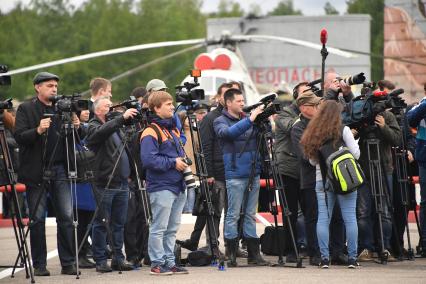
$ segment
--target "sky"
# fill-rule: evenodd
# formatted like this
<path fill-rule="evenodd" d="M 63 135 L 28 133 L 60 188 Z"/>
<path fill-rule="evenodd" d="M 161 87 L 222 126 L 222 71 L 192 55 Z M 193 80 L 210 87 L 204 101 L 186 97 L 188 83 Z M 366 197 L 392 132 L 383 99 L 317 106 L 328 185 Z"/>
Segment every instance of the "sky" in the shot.
<path fill-rule="evenodd" d="M 293 0 L 293 4 L 295 9 L 301 10 L 304 15 L 324 15 L 324 10 L 323 8 L 327 0 Z M 275 7 L 276 7 L 280 0 L 233 0 L 234 2 L 238 2 L 245 11 L 248 11 L 252 4 L 258 4 L 261 8 L 263 13 L 266 13 L 270 11 Z M 18 2 L 22 2 L 25 6 L 32 0 L 0 0 L 0 9 L 4 14 L 14 8 Z M 217 10 L 218 4 L 221 0 L 203 0 L 202 12 L 213 12 Z M 328 0 L 342 15 L 346 10 L 346 0 Z M 73 5 L 77 7 L 87 0 L 69 0 Z"/>

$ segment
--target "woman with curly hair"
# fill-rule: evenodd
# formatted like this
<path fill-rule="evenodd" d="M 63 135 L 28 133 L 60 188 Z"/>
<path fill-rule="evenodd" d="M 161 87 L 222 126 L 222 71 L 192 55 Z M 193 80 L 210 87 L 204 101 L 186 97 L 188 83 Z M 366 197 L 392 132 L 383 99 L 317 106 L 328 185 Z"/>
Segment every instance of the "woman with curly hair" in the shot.
<path fill-rule="evenodd" d="M 342 127 L 341 114 L 342 109 L 341 105 L 334 101 L 329 100 L 322 103 L 317 114 L 309 123 L 302 137 L 301 141 L 304 151 L 305 156 L 310 159 L 311 164 L 316 165 L 316 191 L 318 206 L 317 237 L 322 260 L 320 266 L 322 268 L 329 268 L 329 226 L 335 202 L 337 200 L 340 206 L 343 219 L 345 224 L 348 247 L 348 268 L 354 268 L 358 266 L 357 259 L 357 248 L 358 230 L 356 216 L 356 209 L 357 191 L 352 192 L 344 195 L 334 193 L 331 186 L 331 182 L 323 181 L 323 175 L 321 171 L 320 164 L 326 165 L 323 161 L 328 157 L 321 157 L 320 151 L 325 144 L 331 142 L 336 151 L 339 144 L 348 148 L 355 158 L 358 159 L 360 154 L 359 146 L 355 140 L 351 131 L 347 126 Z"/>

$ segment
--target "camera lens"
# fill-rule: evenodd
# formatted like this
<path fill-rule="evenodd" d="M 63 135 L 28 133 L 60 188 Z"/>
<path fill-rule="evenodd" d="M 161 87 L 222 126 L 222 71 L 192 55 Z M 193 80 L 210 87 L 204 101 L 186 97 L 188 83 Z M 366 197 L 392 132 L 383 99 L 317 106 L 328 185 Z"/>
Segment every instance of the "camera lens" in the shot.
<path fill-rule="evenodd" d="M 192 173 L 190 166 L 189 166 L 184 170 L 183 174 L 186 186 L 187 186 L 187 189 L 194 188 L 196 187 L 195 179 Z"/>

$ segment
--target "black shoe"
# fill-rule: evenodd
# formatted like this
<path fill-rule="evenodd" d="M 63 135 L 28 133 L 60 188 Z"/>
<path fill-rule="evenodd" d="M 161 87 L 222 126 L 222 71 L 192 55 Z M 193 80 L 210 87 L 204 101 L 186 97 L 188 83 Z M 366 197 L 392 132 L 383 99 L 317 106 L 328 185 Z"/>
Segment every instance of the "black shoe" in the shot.
<path fill-rule="evenodd" d="M 348 265 L 348 257 L 347 255 L 343 253 L 338 253 L 340 254 L 331 257 L 331 264 L 336 265 Z"/>
<path fill-rule="evenodd" d="M 142 267 L 142 264 L 140 260 L 138 259 L 132 259 L 128 260 L 129 264 L 132 265 L 133 268 L 136 269 Z"/>
<path fill-rule="evenodd" d="M 312 256 L 314 257 L 309 257 L 309 261 L 310 265 L 314 266 L 318 266 L 321 262 L 321 258 L 318 256 Z"/>
<path fill-rule="evenodd" d="M 111 265 L 112 270 L 119 271 L 129 271 L 133 270 L 133 266 L 131 264 L 124 261 L 120 261 L 122 262 L 112 262 Z"/>
<path fill-rule="evenodd" d="M 359 267 L 359 263 L 354 259 L 349 259 L 348 262 L 348 268 L 350 269 L 354 269 Z"/>
<path fill-rule="evenodd" d="M 75 265 L 68 265 L 66 266 L 62 266 L 61 273 L 61 274 L 66 275 L 77 275 L 77 270 Z M 78 273 L 81 274 L 81 272 Z"/>
<path fill-rule="evenodd" d="M 247 246 L 247 250 L 248 254 L 247 263 L 250 265 L 263 266 L 267 266 L 271 264 L 268 261 L 264 260 L 260 253 L 260 240 L 257 238 L 246 238 Z"/>
<path fill-rule="evenodd" d="M 79 268 L 86 269 L 91 269 L 96 267 L 96 264 L 90 260 L 86 257 L 80 257 L 79 260 Z"/>
<path fill-rule="evenodd" d="M 176 239 L 176 243 L 180 245 L 181 247 L 191 251 L 196 251 L 198 246 L 196 245 L 198 244 L 194 244 L 190 239 L 187 239 L 183 241 L 177 240 Z"/>
<path fill-rule="evenodd" d="M 296 263 L 297 261 L 296 254 L 295 256 L 292 252 L 290 255 L 289 253 L 286 257 L 286 263 Z"/>
<path fill-rule="evenodd" d="M 96 266 L 96 271 L 101 273 L 105 273 L 112 272 L 112 270 L 110 266 L 105 262 L 106 263 L 104 263 L 97 265 Z"/>
<path fill-rule="evenodd" d="M 238 265 L 236 260 L 237 256 L 236 256 L 238 244 L 238 238 L 234 238 L 236 239 L 225 239 L 225 241 L 227 245 L 226 247 L 228 255 L 228 259 L 227 266 L 230 267 L 237 267 L 237 265 Z"/>
<path fill-rule="evenodd" d="M 319 265 L 320 268 L 323 269 L 328 269 L 330 264 L 329 260 L 327 259 L 322 259 Z"/>
<path fill-rule="evenodd" d="M 34 268 L 34 276 L 50 276 L 50 274 L 49 270 L 46 269 L 46 267 L 42 267 L 38 268 Z"/>

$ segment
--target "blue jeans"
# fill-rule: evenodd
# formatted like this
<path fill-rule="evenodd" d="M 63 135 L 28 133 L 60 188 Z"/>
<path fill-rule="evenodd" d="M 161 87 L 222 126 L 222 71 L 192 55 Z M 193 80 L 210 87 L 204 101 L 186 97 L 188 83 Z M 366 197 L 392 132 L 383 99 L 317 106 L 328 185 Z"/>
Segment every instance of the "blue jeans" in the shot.
<path fill-rule="evenodd" d="M 192 188 L 187 188 L 186 193 L 187 191 L 187 197 L 186 202 L 184 206 L 183 211 L 185 213 L 192 213 L 193 207 L 194 207 L 195 197 L 195 190 Z"/>
<path fill-rule="evenodd" d="M 329 227 L 336 199 L 339 204 L 345 225 L 348 248 L 348 255 L 349 259 L 357 259 L 357 252 L 358 230 L 356 216 L 356 209 L 357 191 L 345 195 L 337 194 L 331 191 L 324 192 L 323 181 L 316 182 L 316 192 L 318 203 L 318 217 L 317 228 L 318 242 L 320 249 L 321 257 L 324 259 L 330 259 L 329 246 Z"/>
<path fill-rule="evenodd" d="M 175 259 L 174 250 L 176 238 L 176 234 L 181 222 L 182 210 L 185 204 L 186 198 L 185 192 L 181 192 L 179 196 L 168 190 L 163 190 L 161 191 L 151 192 L 149 195 L 152 214 L 152 222 L 149 229 L 148 250 L 149 256 L 151 260 L 151 267 L 160 266 L 172 267 L 175 266 Z"/>
<path fill-rule="evenodd" d="M 255 216 L 258 202 L 260 182 L 259 176 L 256 176 L 253 180 L 252 190 L 248 192 L 247 189 L 249 178 L 231 179 L 226 180 L 226 184 L 228 201 L 228 210 L 225 219 L 224 237 L 227 239 L 234 239 L 238 237 L 238 220 L 239 220 L 242 207 L 246 206 L 244 211 L 243 236 L 247 238 L 258 238 L 256 231 L 256 221 Z M 244 204 L 244 195 L 247 194 L 247 201 L 246 205 Z"/>
<path fill-rule="evenodd" d="M 95 196 L 98 203 L 99 209 L 93 224 L 92 233 L 93 242 L 92 247 L 93 253 L 93 257 L 97 265 L 103 264 L 107 262 L 106 247 L 107 237 L 113 237 L 109 241 L 113 251 L 113 262 L 121 262 L 124 260 L 124 256 L 122 252 L 124 237 L 124 226 L 126 222 L 129 196 L 129 188 L 127 183 L 123 183 L 119 189 L 113 189 L 95 188 Z"/>
<path fill-rule="evenodd" d="M 419 169 L 420 187 L 421 188 L 420 195 L 421 200 L 420 201 L 420 226 L 421 230 L 422 244 L 423 250 L 426 250 L 426 167 L 419 165 Z"/>
<path fill-rule="evenodd" d="M 46 246 L 45 221 L 47 206 L 47 193 L 48 193 L 54 207 L 55 211 L 57 226 L 57 237 L 59 258 L 62 266 L 72 265 L 75 259 L 74 244 L 72 201 L 71 194 L 70 185 L 66 178 L 65 170 L 63 166 L 52 166 L 52 170 L 55 174 L 52 181 L 49 183 L 46 182 L 44 187 L 27 185 L 26 193 L 31 220 L 30 229 L 31 254 L 34 268 L 39 268 L 46 267 L 46 259 L 47 255 Z M 39 204 L 36 203 L 41 196 Z"/>

